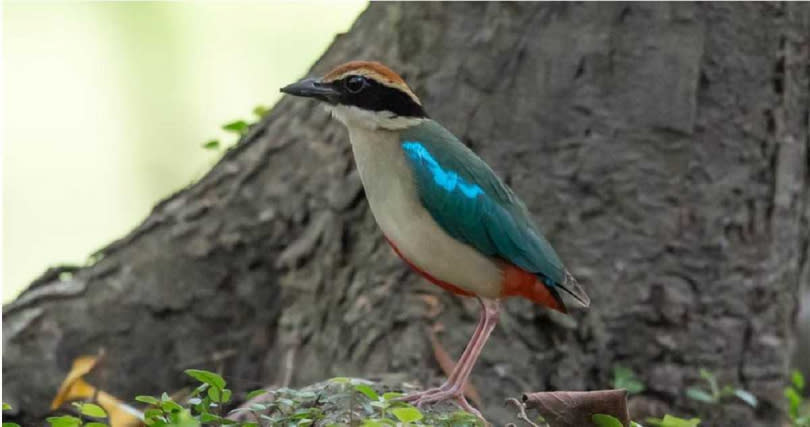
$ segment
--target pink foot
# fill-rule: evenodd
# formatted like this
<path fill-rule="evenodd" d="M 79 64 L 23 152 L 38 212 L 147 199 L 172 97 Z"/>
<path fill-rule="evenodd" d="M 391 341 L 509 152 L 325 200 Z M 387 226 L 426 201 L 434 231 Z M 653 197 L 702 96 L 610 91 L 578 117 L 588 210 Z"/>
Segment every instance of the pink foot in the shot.
<path fill-rule="evenodd" d="M 483 417 L 481 413 L 469 403 L 465 397 L 461 388 L 446 383 L 440 387 L 410 394 L 399 399 L 403 401 L 411 402 L 416 406 L 420 408 L 425 404 L 436 403 L 446 401 L 453 401 L 462 409 L 471 413 L 488 425 L 488 423 Z"/>
<path fill-rule="evenodd" d="M 445 383 L 438 387 L 418 392 L 411 393 L 407 395 L 398 398 L 397 400 L 408 402 L 415 402 L 422 399 L 437 393 L 444 392 L 452 387 L 449 383 Z"/>

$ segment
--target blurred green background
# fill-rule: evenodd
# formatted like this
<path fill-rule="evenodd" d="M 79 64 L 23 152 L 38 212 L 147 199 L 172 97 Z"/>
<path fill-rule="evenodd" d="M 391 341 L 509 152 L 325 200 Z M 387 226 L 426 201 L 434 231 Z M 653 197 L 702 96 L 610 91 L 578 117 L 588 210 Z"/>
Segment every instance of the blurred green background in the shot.
<path fill-rule="evenodd" d="M 239 118 L 251 120 L 252 108 L 258 105 L 271 106 L 279 97 L 278 88 L 302 76 L 339 32 L 345 32 L 366 5 L 366 1 L 289 3 L 271 2 L 162 3 L 6 2 L 2 4 L 3 92 L 3 244 L 2 267 L 3 301 L 9 301 L 49 265 L 85 262 L 91 253 L 126 233 L 146 217 L 153 203 L 199 178 L 221 154 L 200 147 L 206 141 L 214 138 L 233 143 L 236 137 L 224 134 L 220 125 Z"/>

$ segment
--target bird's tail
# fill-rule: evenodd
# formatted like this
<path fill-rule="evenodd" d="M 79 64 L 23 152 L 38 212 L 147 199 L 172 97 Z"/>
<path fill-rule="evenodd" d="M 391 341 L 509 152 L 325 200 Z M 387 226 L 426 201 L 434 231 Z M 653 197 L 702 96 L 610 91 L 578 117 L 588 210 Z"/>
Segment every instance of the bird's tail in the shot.
<path fill-rule="evenodd" d="M 543 279 L 537 276 L 511 264 L 505 264 L 503 268 L 504 274 L 504 280 L 502 284 L 501 296 L 506 297 L 517 296 L 522 297 L 541 305 L 566 314 L 567 310 L 555 286 L 549 286 L 544 283 Z"/>
<path fill-rule="evenodd" d="M 559 284 L 558 287 L 570 295 L 576 300 L 584 307 L 588 307 L 590 304 L 590 297 L 586 293 L 583 288 L 579 285 L 576 279 L 572 276 L 570 272 L 566 271 L 565 274 L 565 278 L 562 284 Z"/>

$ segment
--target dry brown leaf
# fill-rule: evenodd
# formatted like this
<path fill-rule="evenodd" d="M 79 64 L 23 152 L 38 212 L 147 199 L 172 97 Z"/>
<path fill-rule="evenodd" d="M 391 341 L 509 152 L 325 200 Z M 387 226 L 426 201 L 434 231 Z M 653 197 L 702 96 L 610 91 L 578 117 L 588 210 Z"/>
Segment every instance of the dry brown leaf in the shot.
<path fill-rule="evenodd" d="M 543 417 L 550 427 L 577 427 L 593 425 L 591 417 L 595 414 L 604 414 L 616 417 L 624 426 L 629 426 L 630 419 L 627 407 L 627 391 L 622 389 L 614 389 L 616 390 L 543 392 L 523 394 L 523 402 L 527 408 L 536 409 Z"/>
<path fill-rule="evenodd" d="M 84 376 L 92 372 L 103 358 L 103 352 L 96 356 L 82 356 L 75 359 L 69 372 L 59 389 L 51 404 L 51 410 L 57 409 L 67 402 L 80 400 L 97 402 L 108 414 L 110 427 L 131 427 L 142 426 L 143 413 L 111 395 L 92 386 L 84 380 Z"/>
<path fill-rule="evenodd" d="M 98 362 L 103 356 L 103 354 L 96 356 L 83 356 L 79 357 L 74 360 L 70 371 L 62 383 L 56 395 L 51 404 L 51 410 L 59 408 L 65 402 L 77 399 L 73 396 L 80 395 L 87 397 L 92 397 L 92 393 L 88 396 L 85 395 L 89 392 L 86 388 L 90 386 L 84 382 L 82 378 L 93 370 Z"/>

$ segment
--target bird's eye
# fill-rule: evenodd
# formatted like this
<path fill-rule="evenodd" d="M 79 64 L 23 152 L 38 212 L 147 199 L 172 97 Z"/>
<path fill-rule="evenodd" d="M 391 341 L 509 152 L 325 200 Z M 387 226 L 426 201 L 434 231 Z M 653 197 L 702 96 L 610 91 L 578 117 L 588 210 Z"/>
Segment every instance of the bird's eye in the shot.
<path fill-rule="evenodd" d="M 349 92 L 354 94 L 358 93 L 366 86 L 367 82 L 365 77 L 354 75 L 356 76 L 352 76 L 345 80 L 344 85 Z"/>

